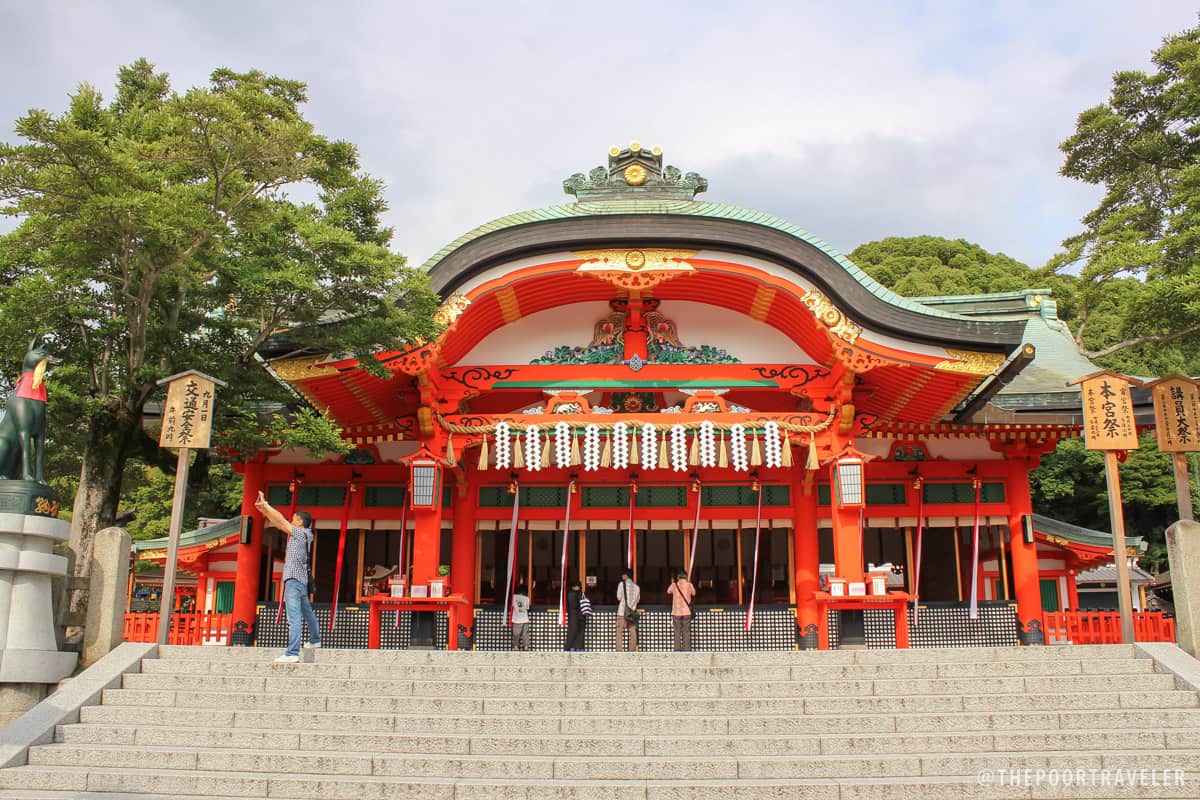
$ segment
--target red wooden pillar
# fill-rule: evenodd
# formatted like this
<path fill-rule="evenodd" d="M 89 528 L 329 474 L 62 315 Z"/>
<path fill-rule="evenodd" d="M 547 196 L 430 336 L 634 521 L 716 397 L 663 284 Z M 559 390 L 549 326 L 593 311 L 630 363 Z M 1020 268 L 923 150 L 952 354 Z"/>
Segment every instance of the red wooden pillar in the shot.
<path fill-rule="evenodd" d="M 438 577 L 438 571 L 440 555 L 442 510 L 439 497 L 437 507 L 430 509 L 410 509 L 414 519 L 414 528 L 412 552 L 412 582 L 414 586 L 427 585 L 429 581 Z"/>
<path fill-rule="evenodd" d="M 244 465 L 242 515 L 252 515 L 253 521 L 249 542 L 241 544 L 238 548 L 230 644 L 248 646 L 253 644 L 257 605 L 260 588 L 259 583 L 263 546 L 263 518 L 256 511 L 254 505 L 259 491 L 264 489 L 264 464 L 252 462 Z"/>
<path fill-rule="evenodd" d="M 1079 604 L 1076 579 L 1076 574 L 1070 571 L 1067 576 L 1068 602 L 1070 610 L 1075 611 L 1079 611 Z"/>
<path fill-rule="evenodd" d="M 1019 460 L 1010 460 L 1008 464 L 1007 494 L 1009 509 L 1009 524 L 1014 592 L 1017 603 L 1018 631 L 1021 644 L 1038 645 L 1045 644 L 1036 544 L 1025 540 L 1023 516 L 1032 513 L 1031 497 L 1029 488 L 1027 462 Z"/>
<path fill-rule="evenodd" d="M 796 468 L 792 484 L 793 512 L 793 541 L 795 572 L 795 585 L 799 634 L 798 642 L 800 649 L 818 649 L 819 608 L 813 594 L 819 590 L 819 543 L 817 521 L 817 493 L 815 484 L 806 482 L 804 469 Z"/>
<path fill-rule="evenodd" d="M 453 524 L 450 584 L 453 593 L 463 595 L 469 604 L 474 605 L 476 592 L 475 580 L 476 546 L 477 537 L 476 532 L 475 516 L 478 487 L 472 482 L 465 480 L 456 486 L 453 507 Z"/>
<path fill-rule="evenodd" d="M 861 524 L 862 508 L 855 506 L 842 508 L 838 505 L 836 492 L 831 492 L 831 505 L 834 542 L 834 559 L 836 567 L 836 575 L 850 582 L 864 581 L 864 567 Z"/>

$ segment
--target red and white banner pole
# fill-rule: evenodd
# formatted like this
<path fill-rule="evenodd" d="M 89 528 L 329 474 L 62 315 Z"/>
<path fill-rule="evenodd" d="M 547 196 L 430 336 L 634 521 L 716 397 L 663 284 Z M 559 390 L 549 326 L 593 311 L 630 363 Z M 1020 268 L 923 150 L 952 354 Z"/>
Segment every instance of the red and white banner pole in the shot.
<path fill-rule="evenodd" d="M 697 546 L 703 494 L 700 490 L 700 484 L 698 480 L 695 483 L 697 491 L 694 493 L 697 495 L 696 508 L 692 533 L 687 574 L 689 583 L 692 576 Z"/>
<path fill-rule="evenodd" d="M 978 619 L 978 582 L 980 551 L 980 514 L 981 492 L 981 482 L 977 477 L 973 482 L 975 495 L 974 508 L 973 547 L 971 584 L 969 610 L 969 618 L 973 620 Z"/>
<path fill-rule="evenodd" d="M 755 540 L 752 581 L 750 600 L 745 623 L 745 628 L 748 632 L 751 628 L 755 604 L 756 588 L 759 562 L 761 527 L 763 489 L 760 485 L 758 492 L 755 526 Z"/>
<path fill-rule="evenodd" d="M 511 601 L 515 588 L 513 582 L 516 563 L 517 551 L 518 523 L 520 490 L 518 482 L 514 479 L 513 483 L 514 495 L 513 505 L 510 528 L 509 546 L 507 562 L 508 564 L 505 597 L 503 607 L 503 615 L 506 625 L 511 625 Z"/>
<path fill-rule="evenodd" d="M 633 569 L 635 557 L 635 535 L 633 527 L 634 519 L 634 512 L 637 490 L 636 483 L 631 482 L 630 487 L 627 532 L 627 552 L 626 567 L 629 571 Z"/>
<path fill-rule="evenodd" d="M 343 570 L 345 547 L 347 536 L 351 499 L 356 489 L 355 483 L 351 482 L 347 484 L 340 529 L 339 542 L 330 619 L 329 630 L 333 631 L 336 620 L 341 579 Z"/>
<path fill-rule="evenodd" d="M 561 569 L 559 618 L 560 626 L 565 626 L 567 622 L 567 610 L 566 606 L 567 596 L 568 548 L 570 529 L 571 507 L 571 500 L 575 487 L 575 483 L 572 479 L 568 485 L 568 493 L 567 493 L 561 557 Z"/>
<path fill-rule="evenodd" d="M 915 564 L 913 568 L 913 574 L 912 587 L 914 603 L 913 614 L 913 622 L 914 628 L 918 622 L 919 610 L 920 576 L 921 572 L 923 532 L 923 481 L 919 478 L 915 483 L 918 498 L 915 555 Z"/>
<path fill-rule="evenodd" d="M 408 498 L 406 490 L 401 508 L 400 525 L 400 542 L 398 559 L 397 574 L 402 582 L 402 587 L 405 592 L 408 588 L 408 573 L 406 561 L 407 518 Z M 401 625 L 401 610 L 397 609 L 395 613 L 395 625 L 398 629 Z"/>

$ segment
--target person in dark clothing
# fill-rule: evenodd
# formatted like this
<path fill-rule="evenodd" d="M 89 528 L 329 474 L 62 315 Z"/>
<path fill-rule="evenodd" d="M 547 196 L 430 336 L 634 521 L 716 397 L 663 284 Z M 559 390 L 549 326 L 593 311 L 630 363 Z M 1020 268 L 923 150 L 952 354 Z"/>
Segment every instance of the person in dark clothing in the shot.
<path fill-rule="evenodd" d="M 564 651 L 582 651 L 584 647 L 584 636 L 587 620 L 591 613 L 591 603 L 584 593 L 580 581 L 574 581 L 570 585 L 566 600 L 567 612 L 567 631 L 564 646 Z"/>

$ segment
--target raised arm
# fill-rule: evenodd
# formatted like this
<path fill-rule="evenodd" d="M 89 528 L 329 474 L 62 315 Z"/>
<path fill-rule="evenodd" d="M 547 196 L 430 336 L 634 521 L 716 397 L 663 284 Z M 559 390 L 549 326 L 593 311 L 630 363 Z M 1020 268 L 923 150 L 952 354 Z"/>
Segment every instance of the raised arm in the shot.
<path fill-rule="evenodd" d="M 263 493 L 260 491 L 254 507 L 264 516 L 267 523 L 281 530 L 290 534 L 292 527 L 291 522 L 284 517 L 283 514 L 268 503 Z"/>

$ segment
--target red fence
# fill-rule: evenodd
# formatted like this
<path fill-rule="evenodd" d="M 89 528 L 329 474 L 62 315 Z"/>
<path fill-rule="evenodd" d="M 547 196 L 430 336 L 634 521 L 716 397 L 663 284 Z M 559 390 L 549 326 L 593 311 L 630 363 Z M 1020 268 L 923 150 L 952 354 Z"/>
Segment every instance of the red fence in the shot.
<path fill-rule="evenodd" d="M 196 645 L 205 644 L 227 644 L 232 615 L 212 613 L 174 613 L 171 618 L 171 629 L 168 636 L 168 644 Z M 127 613 L 124 617 L 123 637 L 126 642 L 156 642 L 160 615 L 156 613 Z"/>
<path fill-rule="evenodd" d="M 1110 611 L 1043 612 L 1043 627 L 1047 644 L 1113 644 L 1122 642 L 1120 612 Z M 1133 616 L 1135 642 L 1172 641 L 1176 640 L 1175 619 L 1160 612 L 1135 612 Z"/>

